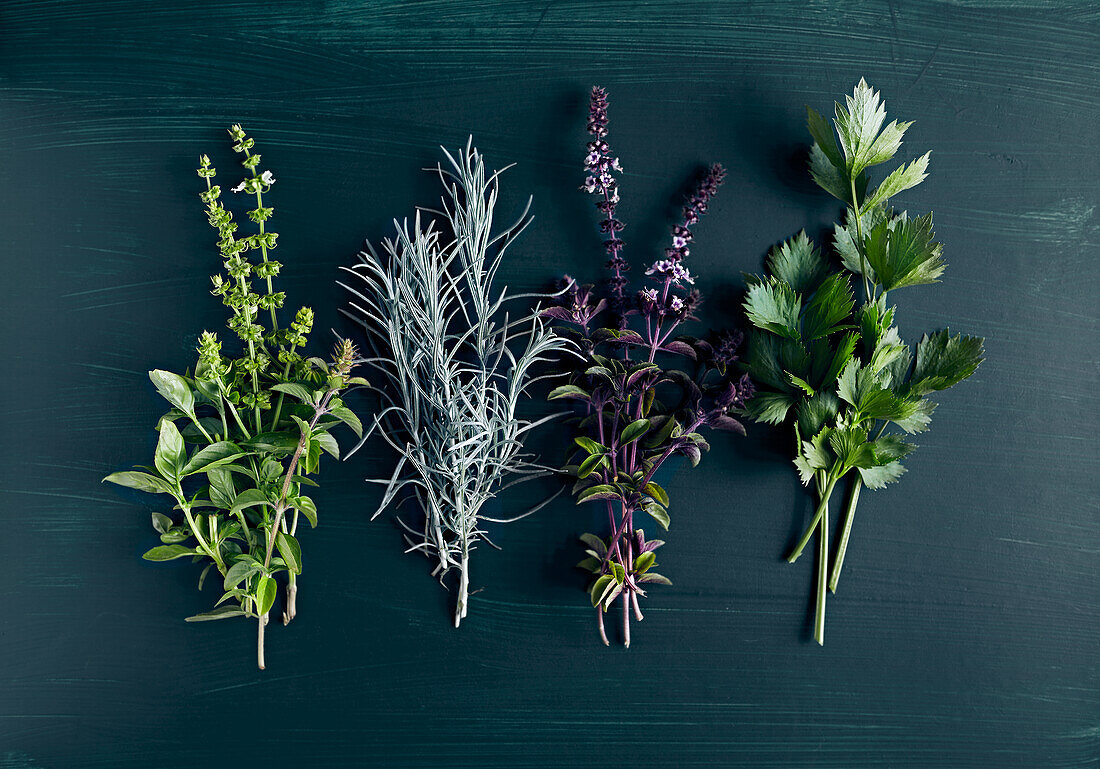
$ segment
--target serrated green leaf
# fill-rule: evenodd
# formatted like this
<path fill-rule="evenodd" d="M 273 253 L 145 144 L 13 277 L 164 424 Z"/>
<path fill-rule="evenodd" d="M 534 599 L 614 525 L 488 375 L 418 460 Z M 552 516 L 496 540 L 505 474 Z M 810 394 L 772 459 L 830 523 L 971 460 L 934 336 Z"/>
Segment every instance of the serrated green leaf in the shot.
<path fill-rule="evenodd" d="M 780 363 L 780 339 L 767 332 L 753 329 L 749 334 L 744 359 L 745 370 L 758 386 L 763 385 L 784 392 L 793 391 Z"/>
<path fill-rule="evenodd" d="M 861 242 L 856 225 L 856 217 L 852 208 L 848 207 L 843 224 L 837 224 L 834 229 L 834 247 L 840 257 L 844 268 L 857 275 L 865 274 L 870 281 L 878 283 L 874 272 L 865 260 L 861 263 L 859 246 Z M 881 207 L 876 207 L 861 211 L 860 224 L 864 233 L 870 232 L 879 222 L 887 219 L 887 210 Z"/>
<path fill-rule="evenodd" d="M 809 300 L 803 313 L 802 336 L 805 340 L 813 340 L 827 336 L 850 327 L 845 321 L 848 320 L 854 306 L 853 294 L 846 275 L 839 273 L 834 273 L 825 280 Z"/>
<path fill-rule="evenodd" d="M 807 127 L 812 137 L 820 150 L 834 167 L 842 169 L 845 165 L 836 141 L 832 126 L 822 115 L 807 105 Z"/>
<path fill-rule="evenodd" d="M 925 398 L 918 401 L 914 408 L 913 413 L 904 418 L 893 420 L 895 424 L 907 433 L 911 434 L 923 432 L 928 429 L 932 414 L 937 404 Z"/>
<path fill-rule="evenodd" d="M 865 235 L 864 251 L 867 262 L 874 271 L 878 282 L 884 291 L 915 285 L 935 283 L 947 266 L 942 258 L 942 245 L 934 241 L 934 234 L 931 214 L 911 218 L 903 214 L 889 220 L 883 219 Z"/>
<path fill-rule="evenodd" d="M 911 390 L 921 396 L 934 391 L 946 389 L 971 376 L 984 359 L 984 339 L 977 337 L 958 335 L 951 337 L 949 329 L 944 329 L 931 335 L 926 335 L 917 346 L 915 367 L 913 372 Z"/>
<path fill-rule="evenodd" d="M 859 335 L 853 332 L 848 332 L 841 337 L 836 347 L 828 368 L 822 378 L 822 388 L 831 387 L 837 380 L 840 373 L 852 358 L 854 351 L 859 339 Z"/>
<path fill-rule="evenodd" d="M 867 433 L 865 429 L 858 427 L 838 427 L 829 434 L 828 441 L 830 447 L 842 464 L 842 474 L 853 468 L 869 468 L 876 465 L 872 444 L 867 442 Z"/>
<path fill-rule="evenodd" d="M 809 158 L 809 169 L 812 178 L 822 189 L 834 197 L 846 203 L 852 203 L 848 178 L 845 170 L 837 168 L 831 161 L 820 145 L 815 142 L 811 148 Z"/>
<path fill-rule="evenodd" d="M 806 295 L 813 293 L 818 288 L 828 275 L 828 267 L 819 250 L 802 230 L 799 234 L 772 249 L 767 260 L 767 270 L 770 275 L 788 285 L 796 292 Z"/>
<path fill-rule="evenodd" d="M 757 421 L 778 426 L 784 421 L 790 409 L 795 403 L 795 398 L 789 395 L 781 393 L 759 392 L 747 402 L 745 408 L 747 413 Z"/>
<path fill-rule="evenodd" d="M 790 286 L 775 279 L 769 279 L 748 288 L 744 305 L 747 317 L 758 328 L 769 331 L 777 335 L 795 340 L 800 340 L 799 321 L 801 298 Z"/>
<path fill-rule="evenodd" d="M 885 464 L 867 468 L 858 468 L 863 484 L 870 489 L 875 490 L 883 488 L 889 483 L 896 482 L 906 471 L 905 467 L 898 461 L 891 461 Z"/>
<path fill-rule="evenodd" d="M 836 418 L 840 408 L 840 402 L 835 394 L 820 389 L 813 398 L 806 399 L 799 405 L 797 417 L 797 424 L 800 435 L 816 435 L 823 427 L 832 423 Z"/>
<path fill-rule="evenodd" d="M 666 577 L 660 574 L 653 572 L 648 572 L 645 574 L 640 576 L 638 582 L 642 583 L 655 584 L 672 585 L 673 583 Z"/>
<path fill-rule="evenodd" d="M 880 463 L 903 459 L 917 447 L 899 436 L 891 434 L 885 434 L 876 439 L 872 444 L 876 460 Z"/>
<path fill-rule="evenodd" d="M 876 91 L 867 85 L 866 81 L 861 79 L 850 96 L 846 97 L 846 105 L 835 104 L 835 125 L 849 178 L 853 177 L 869 167 L 885 162 L 893 157 L 900 145 L 905 132 L 911 124 L 894 121 L 883 127 L 886 115 L 885 105 Z"/>
<path fill-rule="evenodd" d="M 927 176 L 927 168 L 930 156 L 930 152 L 909 163 L 900 166 L 888 175 L 883 181 L 865 200 L 863 205 L 869 208 L 880 205 L 885 205 L 890 197 L 920 184 Z"/>
<path fill-rule="evenodd" d="M 786 372 L 791 383 L 802 390 L 808 397 L 812 397 L 815 393 L 814 388 L 803 379 L 789 372 Z"/>

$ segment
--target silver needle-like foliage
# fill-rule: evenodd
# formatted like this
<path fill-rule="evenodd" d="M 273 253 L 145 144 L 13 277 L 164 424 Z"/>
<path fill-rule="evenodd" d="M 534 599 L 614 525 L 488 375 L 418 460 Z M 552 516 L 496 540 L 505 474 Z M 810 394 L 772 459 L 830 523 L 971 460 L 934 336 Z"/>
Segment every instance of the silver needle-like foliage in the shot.
<path fill-rule="evenodd" d="M 531 221 L 528 205 L 515 224 L 493 235 L 500 172 L 487 174 L 482 155 L 470 143 L 456 156 L 443 149 L 450 166 L 436 168 L 445 189 L 441 211 L 418 212 L 412 222 L 396 222 L 396 237 L 359 254 L 359 263 L 344 270 L 356 278 L 343 286 L 352 294 L 348 315 L 362 325 L 373 355 L 367 362 L 384 376 L 379 388 L 383 402 L 373 425 L 400 456 L 392 477 L 372 481 L 387 486 L 376 515 L 411 494 L 422 512 L 422 526 L 402 522 L 410 548 L 439 561 L 433 573 L 440 577 L 456 566 L 460 572 L 454 626 L 467 614 L 471 553 L 485 536 L 485 521 L 505 522 L 485 517 L 481 510 L 501 489 L 544 472 L 521 447 L 524 434 L 550 417 L 533 422 L 517 417 L 518 403 L 534 380 L 532 367 L 551 353 L 564 350 L 572 344 L 555 335 L 539 318 L 537 309 L 511 321 L 505 307 L 507 289 L 495 290 L 493 284 L 506 250 Z"/>

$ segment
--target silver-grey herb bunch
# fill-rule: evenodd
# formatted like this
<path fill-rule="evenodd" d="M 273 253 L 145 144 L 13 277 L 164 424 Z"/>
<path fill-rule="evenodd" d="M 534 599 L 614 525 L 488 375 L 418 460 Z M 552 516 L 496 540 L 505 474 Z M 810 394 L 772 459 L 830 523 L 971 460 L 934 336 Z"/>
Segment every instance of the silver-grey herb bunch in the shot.
<path fill-rule="evenodd" d="M 553 333 L 535 310 L 513 321 L 503 309 L 507 300 L 532 296 L 507 296 L 507 287 L 497 290 L 493 286 L 506 250 L 530 222 L 529 205 L 513 225 L 493 234 L 500 171 L 488 174 L 482 156 L 470 141 L 458 154 L 444 151 L 450 167 L 436 167 L 445 190 L 441 210 L 418 212 L 412 223 L 395 221 L 396 238 L 383 240 L 380 251 L 369 245 L 355 266 L 343 269 L 357 279 L 345 287 L 353 294 L 347 314 L 363 327 L 372 356 L 366 361 L 384 376 L 378 390 L 384 402 L 367 435 L 377 429 L 400 456 L 391 478 L 370 480 L 387 486 L 376 515 L 408 497 L 414 498 L 423 516 L 419 526 L 402 521 L 410 551 L 419 551 L 438 562 L 432 573 L 441 579 L 453 568 L 458 568 L 458 593 L 454 618 L 456 628 L 467 614 L 470 578 L 470 554 L 485 537 L 484 523 L 505 521 L 484 516 L 483 506 L 503 488 L 545 473 L 521 445 L 526 433 L 551 417 L 532 421 L 517 416 L 518 404 L 536 378 L 532 368 L 550 354 L 566 350 L 571 344 Z"/>

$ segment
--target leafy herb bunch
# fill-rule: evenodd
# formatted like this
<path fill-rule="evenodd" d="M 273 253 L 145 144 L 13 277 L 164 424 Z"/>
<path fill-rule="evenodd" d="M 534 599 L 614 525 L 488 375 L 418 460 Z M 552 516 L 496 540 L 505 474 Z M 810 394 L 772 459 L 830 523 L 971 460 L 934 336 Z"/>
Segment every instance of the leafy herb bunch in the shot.
<path fill-rule="evenodd" d="M 270 257 L 278 236 L 265 228 L 274 210 L 262 200 L 275 181 L 270 171 L 260 171 L 260 154 L 238 124 L 228 130 L 248 176 L 232 191 L 253 196 L 256 206 L 247 212 L 257 230 L 242 236 L 231 212 L 223 205 L 210 160 L 203 154 L 197 174 L 207 182 L 202 197 L 210 224 L 216 230 L 225 273 L 212 276 L 213 292 L 230 311 L 228 326 L 241 342 L 241 354 L 235 358 L 226 356 L 215 333 L 202 332 L 194 374 L 150 371 L 150 379 L 172 407 L 158 422 L 159 438 L 152 467 L 111 474 L 104 480 L 150 493 L 168 495 L 181 517 L 154 511 L 152 522 L 163 543 L 142 556 L 153 562 L 191 556 L 194 563 L 207 562 L 199 581 L 200 590 L 212 567 L 222 576 L 223 594 L 212 611 L 188 618 L 189 622 L 244 616 L 258 620 L 257 662 L 264 669 L 264 628 L 277 594 L 276 574 L 288 572 L 284 624 L 296 615 L 297 577 L 302 571 L 301 548 L 296 536 L 300 514 L 315 527 L 318 509 L 302 489 L 317 471 L 322 450 L 338 457 L 339 449 L 329 430 L 343 422 L 361 435 L 361 422 L 338 397 L 349 386 L 366 382 L 350 375 L 359 358 L 350 341 L 339 341 L 329 362 L 302 354 L 313 324 L 313 311 L 303 306 L 288 326 L 280 326 L 278 315 L 286 296 L 272 287 L 282 265 Z"/>
<path fill-rule="evenodd" d="M 568 368 L 568 383 L 553 389 L 549 399 L 573 399 L 584 411 L 575 420 L 575 460 L 562 469 L 577 479 L 572 491 L 578 504 L 592 501 L 607 507 L 609 538 L 587 533 L 582 536 L 589 557 L 578 565 L 593 574 L 590 595 L 602 641 L 608 645 L 603 616 L 617 599 L 621 599 L 623 643 L 630 645 L 630 615 L 642 620 L 639 602 L 648 584 L 672 584 L 653 570 L 661 540 L 647 540 L 635 513 L 645 512 L 667 531 L 669 524 L 669 496 L 653 477 L 670 457 L 681 454 L 697 465 L 709 444 L 701 431 L 712 428 L 744 433 L 744 428 L 733 416 L 754 392 L 749 376 L 734 373 L 742 334 L 728 331 L 706 340 L 680 334 L 683 325 L 693 320 L 702 298 L 686 262 L 696 225 L 727 174 L 720 164 L 711 166 L 683 208 L 682 220 L 672 228 L 670 245 L 646 271 L 647 285 L 637 291 L 631 287 L 620 234 L 625 225 L 616 216 L 621 165 L 608 146 L 607 92 L 597 87 L 591 91 L 584 190 L 596 196 L 610 276 L 603 291 L 565 279 L 560 305 L 543 311 L 544 316 L 559 321 L 581 350 L 580 360 Z"/>
<path fill-rule="evenodd" d="M 445 191 L 441 210 L 396 224 L 397 237 L 359 255 L 359 263 L 345 270 L 357 279 L 346 287 L 353 296 L 348 315 L 362 326 L 373 354 L 367 362 L 379 372 L 382 406 L 372 425 L 400 456 L 391 478 L 371 481 L 387 486 L 376 516 L 387 507 L 414 499 L 422 516 L 417 527 L 403 523 L 410 552 L 420 552 L 437 562 L 432 573 L 442 581 L 455 568 L 459 573 L 454 623 L 457 628 L 469 610 L 470 556 L 480 542 L 489 542 L 484 524 L 508 522 L 485 515 L 484 506 L 504 488 L 547 472 L 522 451 L 526 434 L 547 419 L 532 421 L 518 417 L 519 403 L 535 380 L 532 368 L 569 344 L 551 331 L 535 310 L 510 320 L 505 302 L 519 298 L 493 286 L 506 251 L 531 221 L 527 208 L 512 226 L 493 232 L 500 172 L 487 173 L 483 157 L 470 140 L 462 153 L 445 152 L 450 167 L 436 167 Z"/>
<path fill-rule="evenodd" d="M 834 245 L 843 269 L 836 269 L 803 232 L 771 251 L 764 276 L 750 276 L 744 309 L 753 326 L 743 367 L 761 388 L 746 409 L 756 420 L 776 425 L 791 421 L 795 435 L 795 464 L 804 485 L 815 484 L 818 502 L 813 518 L 787 559 L 794 563 L 817 532 L 819 553 L 814 638 L 823 644 L 826 586 L 835 593 L 862 486 L 879 490 L 905 473 L 901 460 L 916 447 L 902 436 L 927 430 L 935 405 L 927 396 L 970 377 L 984 358 L 982 338 L 951 334 L 945 329 L 923 337 L 913 354 L 894 324 L 896 308 L 887 303 L 888 291 L 938 282 L 945 269 L 941 244 L 935 241 L 931 214 L 915 217 L 889 207 L 891 197 L 925 180 L 929 153 L 896 168 L 870 191 L 867 169 L 893 160 L 911 123 L 892 121 L 884 126 L 886 111 L 878 93 L 861 80 L 843 105 L 836 103 L 833 125 L 808 107 L 808 127 L 814 141 L 810 156 L 810 173 L 818 185 L 848 206 L 844 221 L 835 226 Z M 853 478 L 836 551 L 829 574 L 829 503 L 833 490 L 845 477 Z M 863 302 L 857 309 L 848 274 L 856 275 L 863 288 Z"/>

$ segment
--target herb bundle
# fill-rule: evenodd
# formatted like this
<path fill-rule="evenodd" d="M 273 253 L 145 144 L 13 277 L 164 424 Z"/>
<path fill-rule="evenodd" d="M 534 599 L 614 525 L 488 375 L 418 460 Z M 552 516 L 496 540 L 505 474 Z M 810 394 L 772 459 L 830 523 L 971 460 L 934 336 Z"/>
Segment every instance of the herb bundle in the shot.
<path fill-rule="evenodd" d="M 684 324 L 694 319 L 702 298 L 685 263 L 693 237 L 692 228 L 707 209 L 727 173 L 720 165 L 712 165 L 684 206 L 682 220 L 672 228 L 670 246 L 647 270 L 648 286 L 633 292 L 626 274 L 630 266 L 623 256 L 622 223 L 617 217 L 619 160 L 609 152 L 606 91 L 597 87 L 591 91 L 584 190 L 596 196 L 610 275 L 604 291 L 575 283 L 567 275 L 560 305 L 546 309 L 543 316 L 559 321 L 583 354 L 567 371 L 568 383 L 553 389 L 548 398 L 576 400 L 584 410 L 575 420 L 574 461 L 562 469 L 577 479 L 572 489 L 577 503 L 596 502 L 607 509 L 609 538 L 587 533 L 581 536 L 589 557 L 577 565 L 594 576 L 589 590 L 602 642 L 608 644 L 603 615 L 617 599 L 621 599 L 623 644 L 630 646 L 630 615 L 642 620 L 639 602 L 648 584 L 672 584 L 653 570 L 661 540 L 648 540 L 635 514 L 645 512 L 667 531 L 669 524 L 669 496 L 653 477 L 672 455 L 683 455 L 695 466 L 709 446 L 701 431 L 707 427 L 744 433 L 744 427 L 732 416 L 754 392 L 750 377 L 733 373 L 743 335 L 730 331 L 705 340 L 679 334 Z"/>
<path fill-rule="evenodd" d="M 818 501 L 814 516 L 787 559 L 794 563 L 816 532 L 819 552 L 814 638 L 823 645 L 826 587 L 835 594 L 862 486 L 879 490 L 906 472 L 901 462 L 916 446 L 901 436 L 927 430 L 935 404 L 927 396 L 968 378 L 983 360 L 983 339 L 940 331 L 923 337 L 913 354 L 894 324 L 896 308 L 887 304 L 887 292 L 904 287 L 936 283 L 945 270 L 941 244 L 935 241 L 931 214 L 914 217 L 890 208 L 889 199 L 926 179 L 929 153 L 896 168 L 870 191 L 867 169 L 893 160 L 911 123 L 885 122 L 886 111 L 878 93 L 861 80 L 843 105 L 836 103 L 833 125 L 808 108 L 808 126 L 813 139 L 809 169 L 816 184 L 848 206 L 845 219 L 835 227 L 834 246 L 844 270 L 835 269 L 803 232 L 771 252 L 764 276 L 751 276 L 744 307 L 753 326 L 743 367 L 761 388 L 746 408 L 756 420 L 777 426 L 791 420 L 795 431 L 795 464 L 804 485 L 814 484 Z M 830 574 L 829 555 L 829 501 L 836 485 L 849 475 L 853 478 Z M 847 273 L 858 275 L 865 301 L 857 308 Z"/>
<path fill-rule="evenodd" d="M 532 422 L 516 416 L 519 404 L 533 380 L 532 367 L 569 344 L 551 331 L 536 312 L 511 320 L 503 309 L 508 299 L 506 287 L 497 291 L 493 285 L 507 249 L 531 221 L 527 208 L 513 225 L 493 234 L 500 171 L 487 175 L 483 158 L 470 141 L 456 157 L 444 149 L 450 168 L 436 167 L 445 190 L 441 211 L 426 212 L 437 216 L 396 223 L 396 239 L 382 241 L 381 254 L 368 244 L 357 265 L 344 269 L 356 278 L 354 286 L 343 285 L 353 294 L 348 315 L 362 326 L 373 354 L 367 362 L 380 372 L 382 406 L 368 434 L 377 429 L 400 456 L 391 478 L 371 481 L 387 486 L 375 517 L 385 508 L 413 498 L 422 516 L 418 529 L 400 520 L 411 552 L 420 552 L 437 562 L 432 574 L 441 580 L 455 567 L 459 571 L 454 623 L 457 628 L 468 612 L 471 554 L 486 536 L 483 524 L 507 522 L 484 515 L 483 508 L 503 488 L 546 472 L 522 451 L 524 435 L 547 419 Z"/>
<path fill-rule="evenodd" d="M 243 345 L 239 358 L 226 357 L 215 333 L 202 332 L 194 374 L 153 370 L 149 378 L 172 407 L 158 422 L 159 439 L 151 467 L 108 475 L 104 480 L 149 493 L 169 495 L 183 519 L 155 511 L 151 520 L 163 543 L 144 554 L 146 561 L 166 561 L 188 556 L 196 563 L 207 562 L 198 581 L 200 589 L 212 567 L 222 576 L 223 594 L 213 610 L 186 620 L 203 621 L 242 616 L 258 619 L 257 662 L 264 669 L 264 629 L 277 594 L 276 574 L 288 572 L 284 624 L 294 618 L 302 555 L 296 535 L 300 515 L 315 527 L 318 513 L 313 501 L 301 492 L 319 466 L 321 450 L 338 457 L 338 446 L 329 431 L 342 422 L 361 434 L 361 422 L 341 401 L 339 395 L 351 384 L 366 384 L 350 374 L 358 359 L 354 346 L 345 340 L 338 343 L 330 362 L 301 355 L 313 324 L 313 311 L 303 306 L 287 328 L 278 323 L 286 294 L 272 290 L 281 265 L 270 257 L 278 235 L 265 229 L 274 209 L 262 200 L 275 181 L 270 171 L 260 171 L 260 154 L 238 124 L 228 130 L 248 176 L 233 190 L 254 197 L 255 207 L 247 212 L 257 231 L 242 237 L 232 213 L 224 207 L 209 158 L 203 155 L 198 173 L 207 183 L 202 197 L 210 225 L 216 230 L 225 273 L 212 276 L 213 292 L 232 313 L 227 325 Z M 260 261 L 248 260 L 248 252 L 259 253 Z M 261 281 L 260 294 L 254 288 L 253 280 Z"/>

